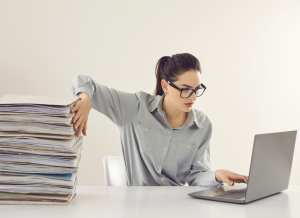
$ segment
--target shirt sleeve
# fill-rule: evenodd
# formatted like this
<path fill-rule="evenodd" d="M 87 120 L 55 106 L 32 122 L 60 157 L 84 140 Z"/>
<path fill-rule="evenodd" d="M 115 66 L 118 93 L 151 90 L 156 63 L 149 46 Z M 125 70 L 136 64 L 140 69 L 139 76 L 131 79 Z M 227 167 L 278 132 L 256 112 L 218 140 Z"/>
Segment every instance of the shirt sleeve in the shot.
<path fill-rule="evenodd" d="M 91 99 L 92 103 L 92 108 L 98 111 L 108 117 L 112 121 L 119 126 L 123 125 L 131 119 L 137 112 L 139 105 L 139 100 L 138 96 L 139 92 L 134 93 L 130 93 L 119 91 L 96 82 L 89 76 L 83 75 L 78 75 L 73 78 L 71 89 L 74 97 L 75 96 L 82 92 L 87 93 Z"/>
<path fill-rule="evenodd" d="M 202 140 L 201 145 L 198 150 L 189 173 L 186 179 L 190 187 L 191 186 L 216 187 L 225 185 L 224 184 L 224 182 L 219 182 L 216 180 L 215 173 L 217 171 L 211 171 L 210 168 L 210 141 L 212 133 L 212 125 L 210 121 L 208 127 L 209 128 L 207 128 Z"/>

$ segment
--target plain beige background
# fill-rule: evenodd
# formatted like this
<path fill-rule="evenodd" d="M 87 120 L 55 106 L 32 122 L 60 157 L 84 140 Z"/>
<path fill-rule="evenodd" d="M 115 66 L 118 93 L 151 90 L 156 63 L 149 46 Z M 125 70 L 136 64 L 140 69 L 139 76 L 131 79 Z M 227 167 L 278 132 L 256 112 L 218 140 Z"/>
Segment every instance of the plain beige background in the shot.
<path fill-rule="evenodd" d="M 224 169 L 244 175 L 249 174 L 254 134 L 282 131 L 300 130 L 300 105 L 299 101 L 300 93 L 300 1 L 281 0 L 223 1 L 182 1 L 176 0 L 142 1 L 138 0 L 132 1 L 22 1 L 0 0 L 0 70 L 1 76 L 0 97 L 7 94 L 18 94 L 60 96 L 70 96 L 72 79 L 79 74 L 89 75 L 97 82 L 122 91 L 133 93 L 140 90 L 153 94 L 155 87 L 155 66 L 160 57 L 186 52 L 192 54 L 199 59 L 203 71 L 202 81 L 207 87 L 205 94 L 198 98 L 194 107 L 208 115 L 213 125 L 213 133 L 211 141 L 211 170 Z M 104 115 L 92 109 L 90 113 L 78 176 L 78 185 L 104 185 L 103 164 L 102 160 L 105 155 L 122 155 L 119 132 L 119 128 Z M 290 181 L 290 185 L 300 184 L 299 135 L 296 144 Z"/>

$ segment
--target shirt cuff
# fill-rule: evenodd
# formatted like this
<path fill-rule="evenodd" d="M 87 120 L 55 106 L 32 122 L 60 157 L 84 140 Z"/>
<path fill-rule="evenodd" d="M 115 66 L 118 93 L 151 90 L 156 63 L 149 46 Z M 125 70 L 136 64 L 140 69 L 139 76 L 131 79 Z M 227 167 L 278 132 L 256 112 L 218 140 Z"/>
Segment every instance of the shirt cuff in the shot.
<path fill-rule="evenodd" d="M 74 95 L 74 96 L 82 92 L 83 92 L 89 95 L 89 96 L 92 100 L 92 94 L 90 90 L 88 88 L 84 87 L 80 87 L 76 89 Z"/>
<path fill-rule="evenodd" d="M 217 171 L 203 171 L 205 172 L 200 172 L 199 174 L 193 182 L 192 184 L 195 186 L 210 187 L 215 187 L 222 186 L 223 184 L 223 182 L 218 182 L 215 177 L 215 172 Z"/>
<path fill-rule="evenodd" d="M 214 172 L 214 181 L 217 183 L 215 183 L 217 187 L 225 185 L 224 184 L 224 182 L 218 182 L 216 179 L 216 174 L 215 176 L 216 171 L 211 171 Z"/>
<path fill-rule="evenodd" d="M 213 185 L 219 187 L 217 186 L 221 186 L 225 183 L 221 182 L 218 182 L 216 179 L 216 171 L 210 171 L 211 173 L 213 184 Z"/>

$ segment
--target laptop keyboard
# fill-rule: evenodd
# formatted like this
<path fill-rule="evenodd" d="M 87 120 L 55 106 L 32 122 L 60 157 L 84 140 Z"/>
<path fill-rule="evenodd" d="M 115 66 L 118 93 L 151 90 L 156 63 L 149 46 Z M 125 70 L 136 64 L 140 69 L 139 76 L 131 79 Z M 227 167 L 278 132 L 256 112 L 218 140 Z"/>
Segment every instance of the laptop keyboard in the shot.
<path fill-rule="evenodd" d="M 214 197 L 223 198 L 238 199 L 245 197 L 247 188 L 243 188 L 245 189 L 235 190 L 230 190 L 224 193 L 213 196 Z"/>

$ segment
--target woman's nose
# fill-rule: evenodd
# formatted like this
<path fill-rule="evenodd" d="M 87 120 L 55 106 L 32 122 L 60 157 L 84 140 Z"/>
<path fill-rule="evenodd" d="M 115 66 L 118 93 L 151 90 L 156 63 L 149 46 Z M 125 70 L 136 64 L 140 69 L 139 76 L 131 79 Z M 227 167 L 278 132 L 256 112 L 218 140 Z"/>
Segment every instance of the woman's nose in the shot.
<path fill-rule="evenodd" d="M 196 95 L 194 91 L 193 94 L 188 98 L 192 100 L 196 100 Z"/>

